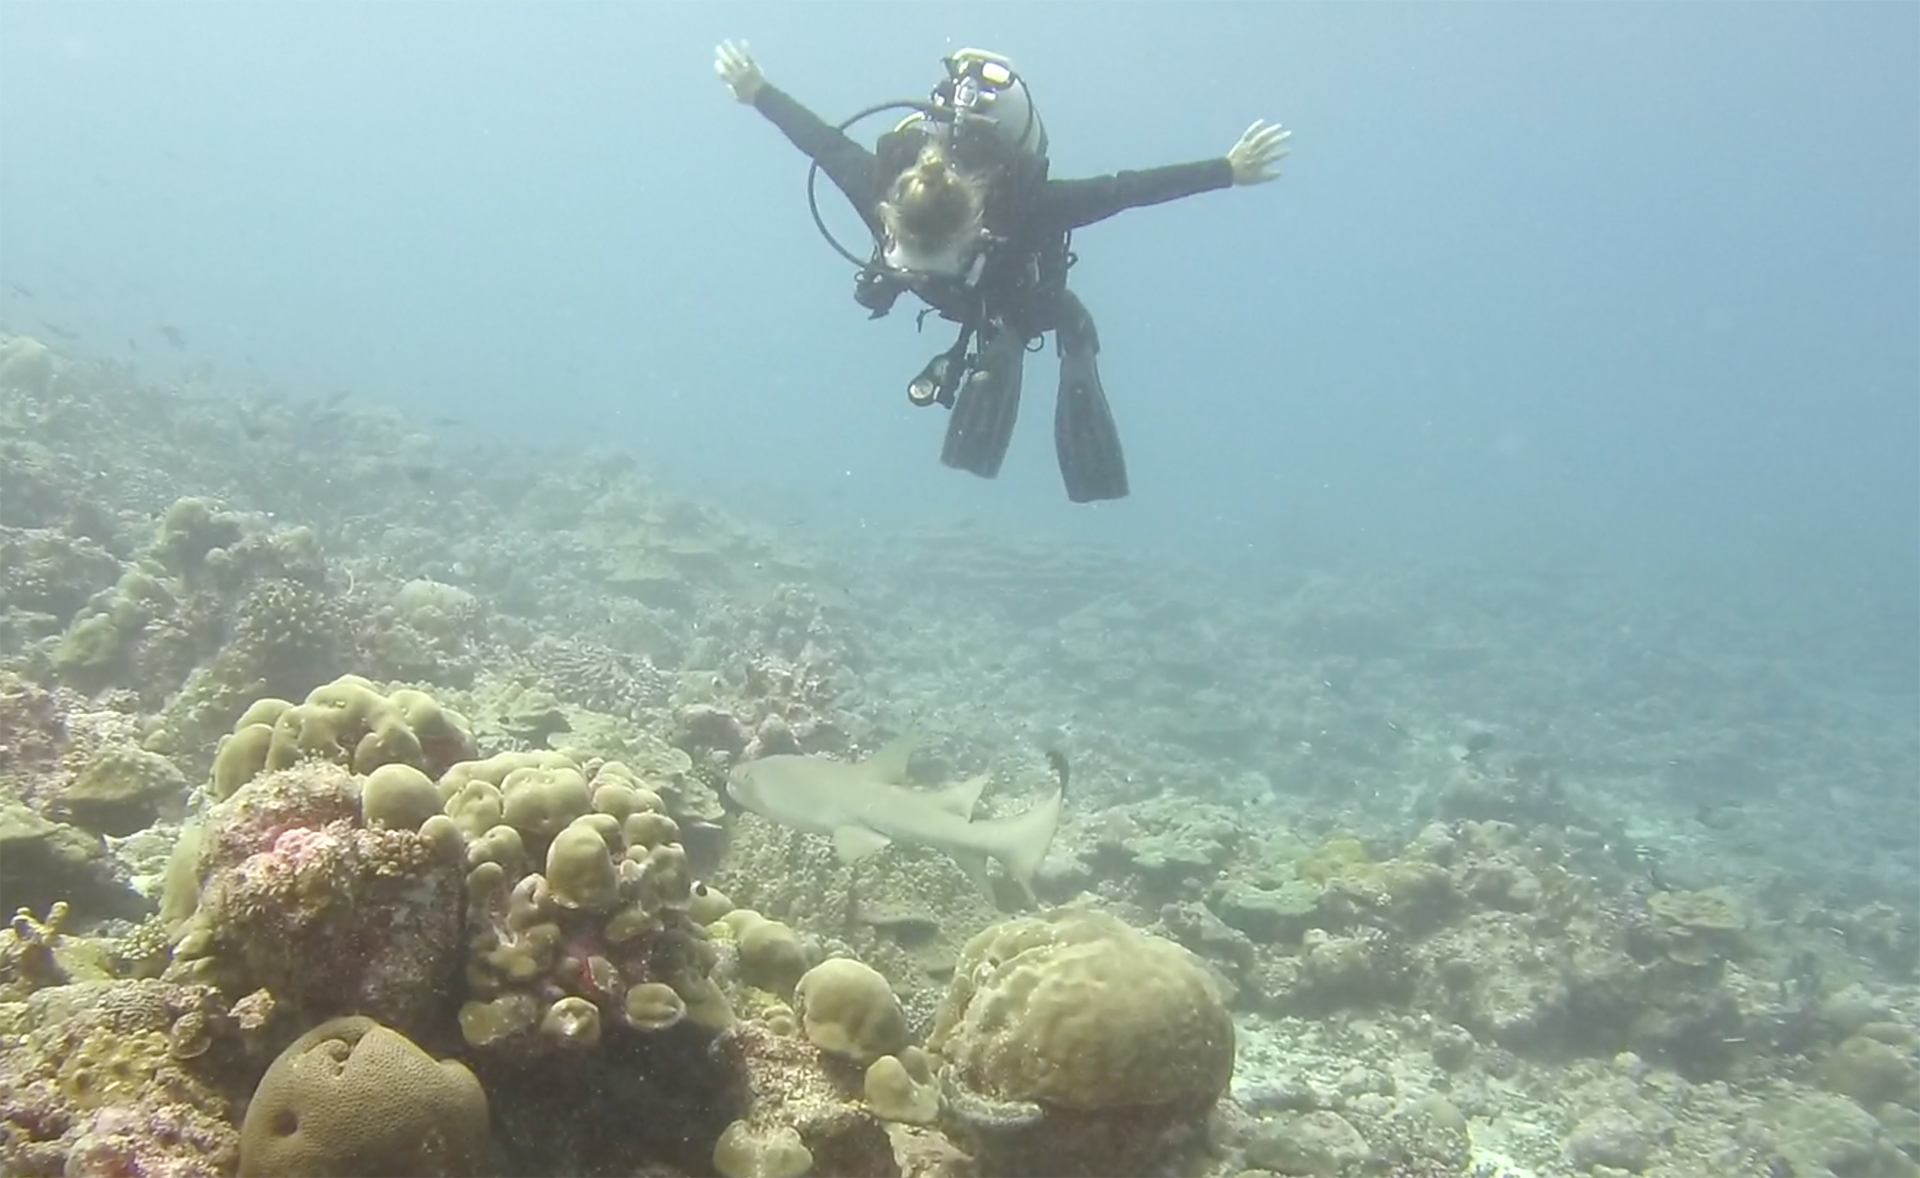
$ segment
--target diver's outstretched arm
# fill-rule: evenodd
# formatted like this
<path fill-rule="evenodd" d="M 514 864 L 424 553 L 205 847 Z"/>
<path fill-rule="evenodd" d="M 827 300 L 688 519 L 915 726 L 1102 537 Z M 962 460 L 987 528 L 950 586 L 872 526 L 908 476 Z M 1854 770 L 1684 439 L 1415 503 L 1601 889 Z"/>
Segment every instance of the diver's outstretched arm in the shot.
<path fill-rule="evenodd" d="M 1147 206 L 1233 186 L 1263 183 L 1277 177 L 1272 165 L 1288 153 L 1287 141 L 1292 133 L 1278 126 L 1255 122 L 1223 157 L 1139 171 L 1125 171 L 1089 179 L 1048 181 L 1039 198 L 1037 217 L 1047 232 L 1070 231 L 1105 219 L 1127 209 Z"/>
<path fill-rule="evenodd" d="M 724 42 L 716 49 L 715 70 L 741 103 L 753 106 L 823 170 L 871 226 L 881 194 L 874 153 L 825 121 L 783 91 L 767 82 L 744 43 Z"/>

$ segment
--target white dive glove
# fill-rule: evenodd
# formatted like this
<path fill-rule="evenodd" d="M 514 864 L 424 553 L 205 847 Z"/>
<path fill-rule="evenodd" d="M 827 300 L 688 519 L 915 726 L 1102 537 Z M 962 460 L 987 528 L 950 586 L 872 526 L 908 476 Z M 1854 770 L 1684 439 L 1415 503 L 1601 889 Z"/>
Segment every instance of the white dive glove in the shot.
<path fill-rule="evenodd" d="M 753 60 L 746 42 L 723 41 L 716 49 L 715 71 L 731 90 L 736 101 L 751 105 L 766 82 L 758 64 Z"/>
<path fill-rule="evenodd" d="M 1292 133 L 1278 125 L 1269 125 L 1260 120 L 1252 124 L 1227 153 L 1227 159 L 1231 165 L 1234 185 L 1247 185 L 1266 182 L 1275 179 L 1279 173 L 1272 167 L 1291 150 L 1286 144 Z"/>

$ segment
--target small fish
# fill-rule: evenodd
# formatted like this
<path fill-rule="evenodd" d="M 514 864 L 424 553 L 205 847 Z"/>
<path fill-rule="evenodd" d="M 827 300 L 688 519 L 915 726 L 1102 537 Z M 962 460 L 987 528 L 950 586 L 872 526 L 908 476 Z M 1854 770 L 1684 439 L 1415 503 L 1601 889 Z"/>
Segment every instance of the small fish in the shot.
<path fill-rule="evenodd" d="M 77 333 L 63 325 L 42 320 L 42 325 L 49 333 L 67 341 L 76 341 L 79 337 Z"/>
<path fill-rule="evenodd" d="M 32 298 L 36 297 L 32 290 L 19 283 L 9 283 L 9 288 L 17 297 Z"/>
<path fill-rule="evenodd" d="M 1056 774 L 1059 792 L 1063 799 L 1066 795 L 1069 787 L 1070 775 L 1070 766 L 1066 754 L 1058 748 L 1049 748 L 1046 753 L 1046 758 Z"/>
<path fill-rule="evenodd" d="M 166 339 L 168 343 L 176 349 L 184 349 L 186 345 L 184 334 L 178 328 L 165 324 L 156 325 L 155 330 Z"/>
<path fill-rule="evenodd" d="M 1664 892 L 1676 890 L 1663 868 L 1662 857 L 1658 849 L 1647 844 L 1637 842 L 1632 849 L 1634 857 L 1641 867 L 1648 882 L 1655 890 Z"/>

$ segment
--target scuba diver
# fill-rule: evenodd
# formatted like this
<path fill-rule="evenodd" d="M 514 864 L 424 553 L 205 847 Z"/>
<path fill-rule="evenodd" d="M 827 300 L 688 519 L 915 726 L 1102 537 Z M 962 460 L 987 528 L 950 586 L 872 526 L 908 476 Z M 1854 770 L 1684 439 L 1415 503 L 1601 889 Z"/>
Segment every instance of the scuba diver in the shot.
<path fill-rule="evenodd" d="M 997 476 L 1017 419 L 1025 353 L 1052 331 L 1060 364 L 1054 440 L 1060 471 L 1071 502 L 1123 499 L 1129 490 L 1123 449 L 1097 370 L 1098 335 L 1090 313 L 1067 286 L 1072 231 L 1128 210 L 1218 189 L 1273 180 L 1291 132 L 1256 121 L 1222 158 L 1069 181 L 1048 178 L 1047 135 L 1026 83 L 1003 56 L 968 48 L 943 59 L 947 73 L 926 102 L 890 102 L 862 111 L 836 128 L 766 80 L 743 43 L 724 42 L 717 48 L 715 69 L 737 100 L 766 116 L 849 199 L 874 239 L 870 256 L 863 260 L 835 242 L 814 206 L 816 226 L 858 268 L 854 298 L 876 318 L 885 316 L 902 293 L 912 292 L 942 317 L 959 325 L 958 338 L 908 385 L 914 405 L 940 404 L 951 410 L 941 455 L 942 464 L 990 479 Z M 873 152 L 850 138 L 845 129 L 868 115 L 904 107 L 914 112 L 881 136 Z"/>

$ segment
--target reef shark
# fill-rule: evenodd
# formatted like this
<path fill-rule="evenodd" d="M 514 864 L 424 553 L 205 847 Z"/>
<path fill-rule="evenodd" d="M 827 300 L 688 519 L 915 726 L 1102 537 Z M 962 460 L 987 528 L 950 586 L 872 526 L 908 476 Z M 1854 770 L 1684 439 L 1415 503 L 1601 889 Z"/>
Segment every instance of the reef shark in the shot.
<path fill-rule="evenodd" d="M 1031 897 L 1031 880 L 1048 851 L 1057 826 L 1066 787 L 1065 773 L 1056 792 L 1015 817 L 971 821 L 971 815 L 989 778 L 985 773 L 940 790 L 918 790 L 904 786 L 908 760 L 918 741 L 910 737 L 891 742 L 863 761 L 848 763 L 811 755 L 774 755 L 735 765 L 725 782 L 729 797 L 745 808 L 786 827 L 830 836 L 840 861 L 855 864 L 894 842 L 934 848 L 954 858 L 977 879 L 984 880 L 984 859 L 996 859 Z"/>

